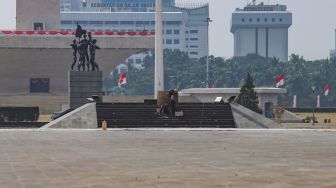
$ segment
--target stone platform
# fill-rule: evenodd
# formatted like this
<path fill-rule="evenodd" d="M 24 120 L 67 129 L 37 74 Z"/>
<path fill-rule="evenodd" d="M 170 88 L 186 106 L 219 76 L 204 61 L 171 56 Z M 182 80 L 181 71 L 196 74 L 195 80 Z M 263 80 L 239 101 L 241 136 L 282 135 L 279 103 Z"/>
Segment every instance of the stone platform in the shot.
<path fill-rule="evenodd" d="M 155 131 L 147 129 L 141 131 L 120 131 L 54 130 L 43 131 L 39 130 L 0 130 L 0 187 L 31 188 L 97 188 L 117 187 L 136 188 L 142 187 L 151 188 L 201 188 L 238 187 L 261 188 L 259 187 L 276 188 L 299 187 L 311 188 L 322 187 L 336 187 L 336 152 L 335 148 L 336 138 L 336 131 L 314 130 L 222 130 L 191 129 L 175 130 L 159 129 Z"/>
<path fill-rule="evenodd" d="M 89 102 L 86 98 L 90 98 L 94 95 L 98 96 L 102 99 L 102 72 L 100 71 L 69 71 L 69 100 L 70 108 L 77 108 Z"/>

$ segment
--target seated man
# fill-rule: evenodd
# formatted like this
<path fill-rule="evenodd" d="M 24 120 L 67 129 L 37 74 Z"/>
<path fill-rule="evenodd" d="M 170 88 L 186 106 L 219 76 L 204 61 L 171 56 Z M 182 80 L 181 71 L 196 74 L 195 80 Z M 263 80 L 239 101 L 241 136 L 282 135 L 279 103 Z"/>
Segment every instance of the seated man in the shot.
<path fill-rule="evenodd" d="M 169 92 L 170 104 L 170 113 L 171 117 L 175 117 L 176 105 L 177 101 L 176 100 L 175 92 L 174 90 L 170 90 Z"/>

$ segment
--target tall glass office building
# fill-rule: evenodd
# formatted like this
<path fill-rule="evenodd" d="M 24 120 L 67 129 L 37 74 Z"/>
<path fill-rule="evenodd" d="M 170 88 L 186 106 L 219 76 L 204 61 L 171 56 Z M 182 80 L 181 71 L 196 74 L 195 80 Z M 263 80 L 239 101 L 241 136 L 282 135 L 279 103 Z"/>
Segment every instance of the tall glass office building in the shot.
<path fill-rule="evenodd" d="M 116 32 L 149 31 L 155 31 L 155 0 L 61 0 L 61 26 L 62 30 L 73 30 L 76 26 L 77 21 L 84 28 L 91 31 L 112 31 Z M 208 4 L 190 4 L 176 5 L 175 0 L 163 0 L 164 8 L 163 18 L 164 20 L 164 47 L 168 49 L 178 49 L 187 52 L 191 58 L 196 59 L 208 55 L 208 24 L 207 19 L 209 16 L 209 8 Z M 140 65 L 146 54 L 141 54 L 130 57 L 127 61 Z"/>

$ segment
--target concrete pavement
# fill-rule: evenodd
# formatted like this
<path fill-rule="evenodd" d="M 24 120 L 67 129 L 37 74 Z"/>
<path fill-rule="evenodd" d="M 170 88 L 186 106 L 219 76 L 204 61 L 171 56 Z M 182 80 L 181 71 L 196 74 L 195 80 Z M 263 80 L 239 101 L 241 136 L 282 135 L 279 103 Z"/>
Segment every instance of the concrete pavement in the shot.
<path fill-rule="evenodd" d="M 196 188 L 201 187 L 319 187 L 336 187 L 336 132 L 332 130 L 253 130 L 191 129 L 159 129 L 153 130 L 140 129 L 131 131 L 119 130 L 102 131 L 98 130 L 0 130 L 0 187 L 22 187 L 26 188 L 53 187 L 119 187 L 165 187 L 169 188 L 182 187 Z"/>

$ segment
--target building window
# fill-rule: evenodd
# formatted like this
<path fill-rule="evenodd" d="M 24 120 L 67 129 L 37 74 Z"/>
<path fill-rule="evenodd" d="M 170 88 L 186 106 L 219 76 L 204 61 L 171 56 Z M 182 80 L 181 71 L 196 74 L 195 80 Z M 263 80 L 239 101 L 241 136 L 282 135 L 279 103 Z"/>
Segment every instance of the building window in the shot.
<path fill-rule="evenodd" d="M 102 26 L 103 24 L 103 22 L 101 21 L 90 21 L 89 24 L 91 25 L 98 26 Z"/>
<path fill-rule="evenodd" d="M 142 60 L 140 59 L 136 59 L 135 63 L 137 64 L 141 64 L 142 62 Z"/>
<path fill-rule="evenodd" d="M 108 25 L 118 25 L 118 21 L 106 21 L 105 24 Z"/>
<path fill-rule="evenodd" d="M 272 22 L 275 22 L 275 18 L 272 18 Z"/>
<path fill-rule="evenodd" d="M 278 20 L 281 22 L 284 20 L 281 18 Z"/>
<path fill-rule="evenodd" d="M 250 17 L 249 22 L 252 22 L 252 18 L 251 19 Z"/>
<path fill-rule="evenodd" d="M 243 17 L 242 22 L 245 22 L 245 19 Z"/>
<path fill-rule="evenodd" d="M 128 61 L 126 61 L 130 64 L 133 64 L 134 62 L 134 60 L 132 59 L 128 59 Z"/>
<path fill-rule="evenodd" d="M 268 21 L 266 17 L 264 20 L 266 23 Z"/>
<path fill-rule="evenodd" d="M 198 30 L 190 30 L 190 34 L 198 34 Z"/>
<path fill-rule="evenodd" d="M 50 87 L 50 79 L 48 78 L 31 78 L 30 81 L 30 93 L 49 93 Z"/>
<path fill-rule="evenodd" d="M 198 45 L 191 45 L 190 48 L 198 48 Z"/>
<path fill-rule="evenodd" d="M 166 42 L 166 44 L 172 44 L 172 39 L 167 39 Z"/>
<path fill-rule="evenodd" d="M 35 31 L 38 30 L 43 31 L 44 29 L 44 24 L 39 22 L 35 23 L 33 23 L 33 28 Z"/>
<path fill-rule="evenodd" d="M 180 44 L 180 40 L 178 39 L 174 39 L 174 44 Z"/>
<path fill-rule="evenodd" d="M 260 22 L 260 18 L 257 18 L 257 22 Z"/>
<path fill-rule="evenodd" d="M 136 26 L 139 27 L 143 26 L 145 24 L 141 21 L 136 21 Z"/>
<path fill-rule="evenodd" d="M 180 30 L 174 30 L 174 34 L 177 35 L 181 34 L 180 33 Z"/>
<path fill-rule="evenodd" d="M 172 30 L 166 30 L 166 34 L 170 34 L 168 35 L 172 34 Z"/>
<path fill-rule="evenodd" d="M 120 24 L 123 25 L 134 25 L 134 22 L 132 21 L 121 21 Z"/>
<path fill-rule="evenodd" d="M 82 26 L 85 25 L 83 26 L 88 25 L 88 21 L 74 21 L 76 22 L 80 25 Z"/>
<path fill-rule="evenodd" d="M 168 25 L 178 25 L 182 22 L 178 21 L 166 21 L 165 23 Z"/>
<path fill-rule="evenodd" d="M 198 52 L 190 52 L 190 55 L 198 55 Z"/>
<path fill-rule="evenodd" d="M 73 22 L 70 20 L 64 20 L 60 22 L 62 23 L 60 24 L 65 25 L 72 25 Z"/>
<path fill-rule="evenodd" d="M 198 38 L 190 38 L 190 41 L 198 41 Z"/>

